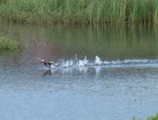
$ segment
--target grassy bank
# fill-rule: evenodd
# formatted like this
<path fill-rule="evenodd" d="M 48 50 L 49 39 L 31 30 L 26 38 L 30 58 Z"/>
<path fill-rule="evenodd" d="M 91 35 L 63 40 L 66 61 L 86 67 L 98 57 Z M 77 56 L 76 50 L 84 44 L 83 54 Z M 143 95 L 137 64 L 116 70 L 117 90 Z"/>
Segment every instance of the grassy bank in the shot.
<path fill-rule="evenodd" d="M 10 35 L 6 35 L 0 34 L 0 50 L 16 50 L 20 49 L 20 42 L 16 39 Z"/>
<path fill-rule="evenodd" d="M 42 23 L 49 24 L 58 22 L 61 23 L 74 23 L 72 24 L 81 23 L 87 24 L 94 23 L 124 23 L 128 22 L 129 23 L 142 22 L 149 23 L 158 22 L 158 1 L 156 0 L 0 0 L 0 18 L 4 20 L 11 21 L 30 23 Z"/>

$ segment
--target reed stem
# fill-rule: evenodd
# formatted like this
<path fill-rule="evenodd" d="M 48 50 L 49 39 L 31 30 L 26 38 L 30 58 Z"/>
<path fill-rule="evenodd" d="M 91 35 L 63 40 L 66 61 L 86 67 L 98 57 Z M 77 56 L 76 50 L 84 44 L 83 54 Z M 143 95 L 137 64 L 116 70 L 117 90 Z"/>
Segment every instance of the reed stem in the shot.
<path fill-rule="evenodd" d="M 60 23 L 75 23 L 73 24 L 80 23 L 89 24 L 110 23 L 125 23 L 146 22 L 152 22 L 157 23 L 158 19 L 158 1 L 156 0 L 0 0 L 1 7 L 0 8 L 0 18 L 5 20 L 17 22 L 28 23 L 42 23 L 46 24 L 59 22 Z"/>

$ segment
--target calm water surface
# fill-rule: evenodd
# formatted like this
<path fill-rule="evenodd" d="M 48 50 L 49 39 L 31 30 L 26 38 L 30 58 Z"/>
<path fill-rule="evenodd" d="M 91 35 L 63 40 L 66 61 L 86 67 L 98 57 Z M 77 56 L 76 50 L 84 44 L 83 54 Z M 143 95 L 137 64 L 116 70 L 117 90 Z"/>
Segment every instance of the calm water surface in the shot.
<path fill-rule="evenodd" d="M 24 50 L 20 51 L 0 51 L 0 119 L 3 120 L 132 120 L 134 117 L 138 119 L 144 119 L 151 115 L 155 115 L 158 111 L 158 85 L 158 49 L 157 28 L 150 28 L 152 27 L 138 25 L 129 27 L 125 26 L 118 27 L 106 26 L 93 27 L 89 26 L 64 26 L 58 25 L 43 27 L 42 26 L 13 24 L 0 24 L 0 32 L 5 33 L 9 33 L 16 36 L 21 36 L 23 42 L 26 46 Z M 38 58 L 44 59 L 48 61 L 59 61 L 76 60 L 76 54 L 79 59 L 84 59 L 85 55 L 86 55 L 92 65 L 85 67 L 79 67 L 75 64 L 73 67 L 65 68 L 60 67 L 55 69 L 50 70 L 43 65 Z M 99 66 L 93 65 L 94 61 L 96 54 L 104 61 L 104 60 L 117 63 Z M 123 61 L 128 60 L 127 64 L 120 63 L 119 61 Z"/>

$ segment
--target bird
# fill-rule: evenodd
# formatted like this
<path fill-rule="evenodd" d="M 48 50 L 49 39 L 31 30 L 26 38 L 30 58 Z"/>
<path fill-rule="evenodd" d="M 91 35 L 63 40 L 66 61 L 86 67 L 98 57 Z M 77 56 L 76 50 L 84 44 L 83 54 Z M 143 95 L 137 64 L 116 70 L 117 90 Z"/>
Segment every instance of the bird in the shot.
<path fill-rule="evenodd" d="M 43 64 L 49 68 L 55 68 L 56 66 L 57 65 L 53 62 L 46 62 L 45 60 L 41 60 L 42 63 L 45 63 Z"/>

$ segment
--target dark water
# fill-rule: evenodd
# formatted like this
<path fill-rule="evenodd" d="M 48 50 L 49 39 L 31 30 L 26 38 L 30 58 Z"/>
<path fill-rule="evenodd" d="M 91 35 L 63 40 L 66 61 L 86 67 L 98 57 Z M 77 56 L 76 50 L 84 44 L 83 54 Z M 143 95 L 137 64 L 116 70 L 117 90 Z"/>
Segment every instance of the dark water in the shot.
<path fill-rule="evenodd" d="M 85 26 L 65 26 L 57 25 L 44 27 L 32 25 L 6 24 L 0 24 L 0 32 L 7 33 L 17 36 L 21 36 L 22 40 L 25 45 L 25 49 L 20 51 L 0 51 L 0 119 L 5 120 L 85 120 L 132 120 L 134 117 L 138 119 L 144 119 L 151 115 L 155 115 L 158 111 L 157 103 L 158 105 L 158 92 L 157 82 L 158 76 L 158 48 L 157 29 L 146 26 L 137 25 L 128 27 L 126 26 L 101 26 L 97 27 Z M 86 55 L 92 65 L 85 67 L 78 67 L 76 64 L 72 67 L 64 68 L 60 67 L 50 70 L 43 65 L 38 58 L 44 59 L 48 61 L 53 61 L 57 62 L 63 60 L 68 60 L 75 59 L 75 55 L 77 55 L 79 59 L 83 59 Z M 93 64 L 96 54 L 104 61 L 117 62 L 117 64 L 111 64 L 99 66 Z M 126 64 L 118 62 L 128 60 Z"/>

